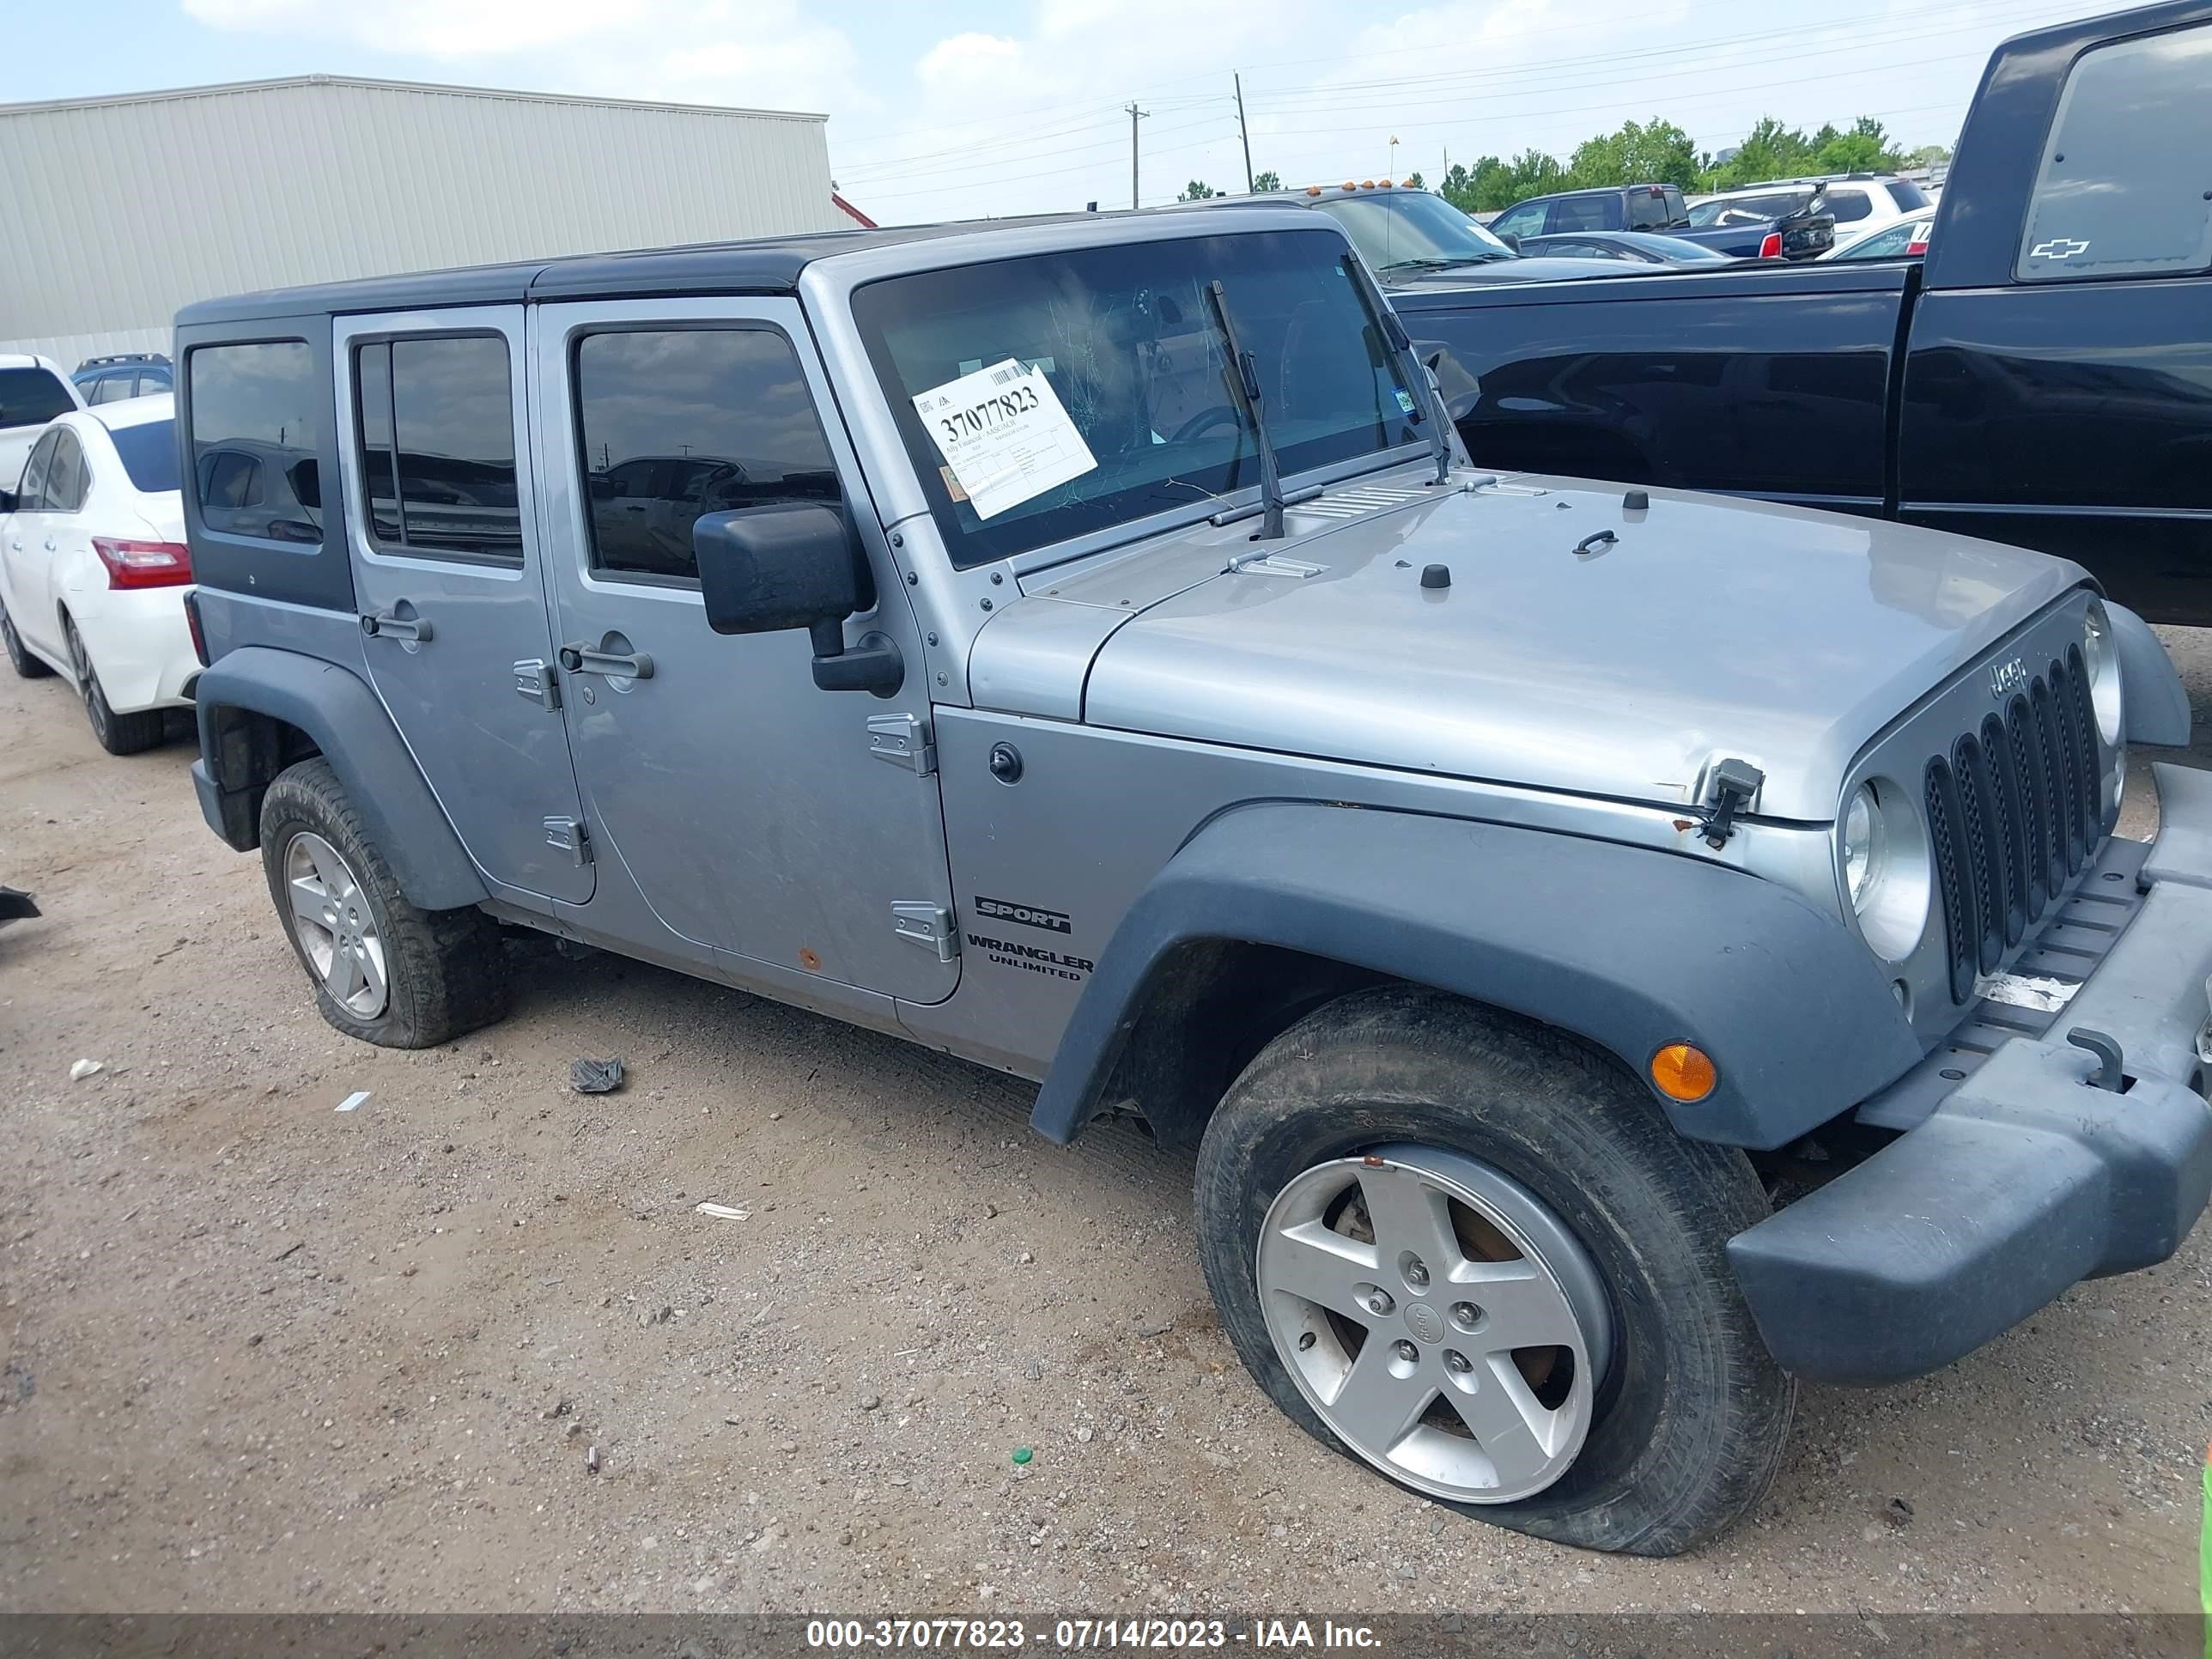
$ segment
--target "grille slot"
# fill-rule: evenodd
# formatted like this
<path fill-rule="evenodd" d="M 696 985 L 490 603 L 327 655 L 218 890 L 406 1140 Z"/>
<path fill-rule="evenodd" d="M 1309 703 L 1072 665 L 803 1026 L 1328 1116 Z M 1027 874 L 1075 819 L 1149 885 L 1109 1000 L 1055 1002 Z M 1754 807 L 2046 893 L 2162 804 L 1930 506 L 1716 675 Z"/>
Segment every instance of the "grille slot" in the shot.
<path fill-rule="evenodd" d="M 2100 836 L 2100 751 L 2079 648 L 2072 648 L 2006 705 L 1929 761 L 1923 778 L 1923 794 L 1952 1000 L 1960 1006 L 1972 1000 L 1978 975 L 1988 973 L 2038 925 L 2094 849 Z"/>

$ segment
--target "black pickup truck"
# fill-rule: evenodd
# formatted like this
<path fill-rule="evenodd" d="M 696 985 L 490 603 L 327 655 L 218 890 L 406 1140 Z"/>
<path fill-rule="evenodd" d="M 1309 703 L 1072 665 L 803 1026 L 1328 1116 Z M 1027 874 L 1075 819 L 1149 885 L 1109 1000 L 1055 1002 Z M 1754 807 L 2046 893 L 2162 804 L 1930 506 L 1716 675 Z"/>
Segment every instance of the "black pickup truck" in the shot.
<path fill-rule="evenodd" d="M 1923 264 L 1829 262 L 1632 276 L 1600 283 L 1453 287 L 1442 283 L 1392 293 L 1479 464 L 1741 494 L 1933 526 L 2062 555 L 2086 565 L 2113 597 L 2154 621 L 2212 625 L 2212 0 L 2170 3 L 2046 28 L 2009 40 L 1992 55 L 1965 125 Z"/>

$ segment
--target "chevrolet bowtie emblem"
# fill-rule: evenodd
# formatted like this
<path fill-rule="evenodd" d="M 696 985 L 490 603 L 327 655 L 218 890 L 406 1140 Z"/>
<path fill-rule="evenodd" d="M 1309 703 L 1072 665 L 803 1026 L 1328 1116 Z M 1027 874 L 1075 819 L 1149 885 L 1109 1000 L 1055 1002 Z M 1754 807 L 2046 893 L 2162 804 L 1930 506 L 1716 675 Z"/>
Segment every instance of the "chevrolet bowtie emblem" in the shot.
<path fill-rule="evenodd" d="M 2090 245 L 2088 241 L 2062 238 L 2055 238 L 2037 245 L 2031 249 L 2031 257 L 2063 260 L 2087 252 Z"/>

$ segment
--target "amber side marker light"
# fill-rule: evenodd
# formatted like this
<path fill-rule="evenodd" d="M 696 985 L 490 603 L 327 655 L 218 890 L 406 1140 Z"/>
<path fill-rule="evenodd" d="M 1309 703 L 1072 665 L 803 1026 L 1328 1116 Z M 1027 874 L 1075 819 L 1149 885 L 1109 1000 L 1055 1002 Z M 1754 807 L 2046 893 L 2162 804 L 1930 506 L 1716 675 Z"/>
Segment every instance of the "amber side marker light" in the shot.
<path fill-rule="evenodd" d="M 1649 1067 L 1654 1085 L 1670 1100 L 1691 1104 L 1709 1097 L 1717 1085 L 1717 1071 L 1712 1060 L 1700 1049 L 1688 1043 L 1676 1042 L 1662 1047 L 1653 1056 Z"/>

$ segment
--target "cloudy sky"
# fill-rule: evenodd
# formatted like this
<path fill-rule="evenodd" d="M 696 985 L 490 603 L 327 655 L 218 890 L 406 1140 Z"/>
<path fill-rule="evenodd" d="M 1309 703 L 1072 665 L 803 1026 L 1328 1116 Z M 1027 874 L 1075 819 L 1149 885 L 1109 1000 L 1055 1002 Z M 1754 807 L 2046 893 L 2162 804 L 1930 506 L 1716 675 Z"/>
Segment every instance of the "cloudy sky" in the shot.
<path fill-rule="evenodd" d="M 1421 170 L 1433 183 L 1445 161 L 1539 147 L 1564 155 L 1580 138 L 1630 119 L 1673 118 L 1709 150 L 1731 144 L 1765 112 L 1807 127 L 1873 113 L 1908 144 L 1952 142 L 1990 48 L 2019 29 L 2111 8 L 2048 0 L 1874 0 L 1856 13 L 1815 0 L 1455 0 L 1404 10 L 1386 0 L 961 0 L 941 5 L 759 0 L 98 0 L 90 4 L 48 2 L 17 12 L 0 65 L 0 101 L 27 100 L 321 72 L 826 112 L 832 171 L 847 196 L 885 222 L 1128 204 L 1130 100 L 1142 107 L 1140 194 L 1146 205 L 1170 198 L 1191 179 L 1240 188 L 1245 173 L 1231 76 L 1242 71 L 1254 165 L 1296 183 Z"/>

